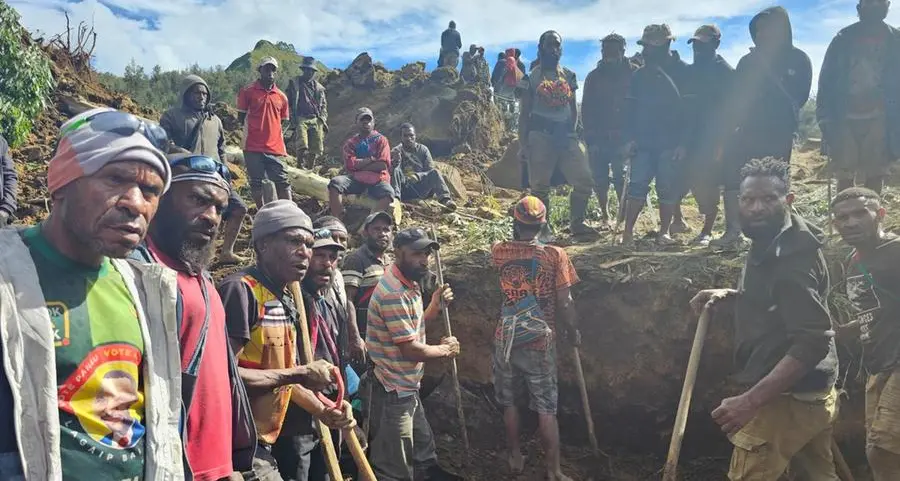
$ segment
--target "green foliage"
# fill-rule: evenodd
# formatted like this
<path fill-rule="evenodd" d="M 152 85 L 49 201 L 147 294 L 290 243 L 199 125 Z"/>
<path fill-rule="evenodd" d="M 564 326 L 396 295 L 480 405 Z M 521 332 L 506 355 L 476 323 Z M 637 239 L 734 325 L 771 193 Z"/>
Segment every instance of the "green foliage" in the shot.
<path fill-rule="evenodd" d="M 816 100 L 813 96 L 804 106 L 801 110 L 799 116 L 799 131 L 802 141 L 811 138 L 821 138 L 821 132 L 818 125 L 815 114 L 816 110 Z"/>
<path fill-rule="evenodd" d="M 11 6 L 4 2 L 0 2 L 0 130 L 10 144 L 14 146 L 24 141 L 31 130 L 33 122 L 46 106 L 47 98 L 55 85 L 49 61 L 38 45 L 27 42 L 28 34 L 19 22 L 19 15 Z"/>

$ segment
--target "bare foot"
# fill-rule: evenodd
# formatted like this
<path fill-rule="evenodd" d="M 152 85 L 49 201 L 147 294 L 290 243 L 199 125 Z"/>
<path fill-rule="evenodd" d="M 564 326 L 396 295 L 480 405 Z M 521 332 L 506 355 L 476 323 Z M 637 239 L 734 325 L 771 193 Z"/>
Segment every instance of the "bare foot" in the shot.
<path fill-rule="evenodd" d="M 232 252 L 222 252 L 219 257 L 219 262 L 223 264 L 239 264 L 244 262 L 247 260 L 243 257 L 239 256 Z"/>
<path fill-rule="evenodd" d="M 524 457 L 521 452 L 519 452 L 510 454 L 508 460 L 511 472 L 514 474 L 521 474 L 524 470 Z"/>

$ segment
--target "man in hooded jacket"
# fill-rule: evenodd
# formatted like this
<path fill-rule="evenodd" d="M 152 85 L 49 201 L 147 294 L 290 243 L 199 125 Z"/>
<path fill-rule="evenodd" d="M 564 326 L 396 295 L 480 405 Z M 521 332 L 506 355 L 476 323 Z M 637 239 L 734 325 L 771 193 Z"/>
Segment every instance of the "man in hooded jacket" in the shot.
<path fill-rule="evenodd" d="M 787 11 L 782 7 L 771 7 L 762 11 L 751 20 L 749 28 L 755 47 L 741 59 L 736 68 L 735 88 L 730 105 L 738 115 L 724 164 L 724 203 L 726 218 L 726 231 L 722 238 L 714 240 L 710 244 L 718 248 L 739 245 L 743 242 L 740 229 L 738 200 L 741 168 L 751 159 L 770 157 L 789 162 L 800 111 L 809 98 L 812 79 L 812 67 L 808 55 L 794 46 L 791 23 Z"/>
<path fill-rule="evenodd" d="M 173 146 L 194 154 L 210 157 L 225 164 L 225 145 L 224 128 L 221 120 L 209 107 L 210 89 L 205 80 L 196 75 L 188 75 L 182 79 L 179 91 L 181 103 L 167 110 L 160 119 L 160 125 L 166 131 Z M 228 206 L 222 216 L 225 222 L 223 245 L 219 260 L 225 263 L 239 263 L 245 260 L 234 253 L 234 246 L 248 208 L 235 189 L 231 189 Z"/>

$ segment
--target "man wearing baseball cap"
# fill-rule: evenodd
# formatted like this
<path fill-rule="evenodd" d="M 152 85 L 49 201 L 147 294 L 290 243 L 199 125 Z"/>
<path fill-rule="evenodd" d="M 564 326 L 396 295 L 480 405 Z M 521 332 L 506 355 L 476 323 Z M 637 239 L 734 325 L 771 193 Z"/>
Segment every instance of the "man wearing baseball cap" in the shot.
<path fill-rule="evenodd" d="M 353 423 L 348 411 L 326 409 L 310 390 L 322 390 L 332 385 L 333 364 L 320 360 L 308 365 L 301 365 L 297 326 L 298 318 L 297 309 L 289 292 L 289 284 L 303 280 L 309 267 L 314 239 L 311 219 L 298 207 L 289 200 L 278 200 L 261 207 L 254 220 L 252 238 L 258 264 L 228 276 L 218 287 L 224 304 L 228 335 L 239 364 L 241 376 L 248 389 L 258 436 L 258 444 L 252 470 L 244 473 L 244 480 L 281 481 L 278 464 L 272 454 L 272 446 L 280 435 L 290 437 L 304 433 L 304 422 L 288 425 L 284 422 L 289 406 L 293 404 L 333 428 L 343 428 Z"/>
<path fill-rule="evenodd" d="M 449 303 L 453 300 L 453 292 L 447 284 L 436 287 L 427 309 L 424 308 L 421 283 L 429 273 L 429 260 L 433 251 L 439 248 L 438 241 L 432 240 L 422 228 L 410 228 L 397 233 L 393 242 L 396 260 L 387 270 L 373 293 L 369 306 L 367 348 L 374 365 L 373 405 L 381 407 L 379 419 L 375 420 L 376 432 L 370 446 L 370 458 L 378 480 L 411 481 L 415 479 L 461 479 L 448 473 L 438 466 L 433 434 L 426 418 L 419 394 L 420 382 L 424 374 L 424 362 L 456 357 L 461 349 L 455 336 L 445 338 L 437 345 L 426 344 L 426 325 L 439 317 L 442 302 Z"/>
<path fill-rule="evenodd" d="M 291 199 L 290 185 L 284 167 L 282 157 L 287 155 L 281 123 L 290 119 L 289 99 L 275 84 L 278 61 L 271 56 L 262 59 L 258 67 L 259 79 L 240 90 L 237 101 L 238 117 L 243 126 L 243 152 L 252 196 L 258 209 L 263 206 L 263 182 L 267 177 L 275 186 L 278 199 Z"/>
<path fill-rule="evenodd" d="M 518 396 L 516 386 L 525 385 L 528 390 L 529 408 L 538 414 L 540 435 L 546 457 L 547 479 L 557 481 L 571 480 L 561 470 L 560 461 L 557 404 L 558 397 L 556 339 L 560 329 L 569 343 L 576 346 L 580 344 L 580 334 L 576 326 L 575 308 L 570 288 L 580 280 L 567 254 L 562 248 L 542 244 L 536 240 L 546 220 L 547 213 L 545 205 L 536 197 L 526 196 L 513 207 L 513 240 L 499 243 L 492 248 L 492 264 L 500 273 L 500 287 L 504 297 L 501 321 L 495 333 L 493 363 L 495 394 L 499 405 L 503 406 L 509 452 L 508 461 L 513 474 L 521 473 L 524 467 L 524 458 L 520 448 Z M 532 313 L 531 320 L 533 324 L 527 332 L 512 328 L 513 319 L 526 308 Z"/>
<path fill-rule="evenodd" d="M 181 379 L 175 311 L 176 273 L 160 267 L 127 261 L 125 257 L 142 242 L 171 178 L 171 169 L 160 149 L 169 143 L 161 127 L 114 109 L 94 109 L 79 115 L 62 125 L 58 146 L 48 166 L 48 185 L 54 208 L 43 222 L 25 229 L 0 229 L 0 328 L 4 332 L 0 346 L 0 361 L 6 368 L 0 370 L 0 424 L 4 429 L 4 467 L 10 461 L 13 467 L 2 475 L 27 479 L 184 479 L 179 428 L 181 401 L 177 387 Z"/>
<path fill-rule="evenodd" d="M 642 56 L 646 64 L 635 72 L 629 93 L 628 118 L 626 126 L 626 138 L 629 150 L 634 152 L 628 186 L 623 245 L 632 244 L 635 223 L 645 205 L 651 182 L 655 180 L 656 191 L 659 199 L 660 227 L 657 242 L 666 245 L 674 242 L 670 235 L 679 231 L 670 231 L 675 208 L 679 201 L 677 173 L 686 155 L 686 142 L 690 132 L 690 124 L 684 122 L 686 104 L 683 97 L 688 77 L 688 66 L 670 46 L 674 38 L 668 24 L 655 24 L 646 27 L 641 38 L 637 43 L 643 47 Z"/>
<path fill-rule="evenodd" d="M 327 120 L 328 116 L 326 91 L 324 86 L 316 80 L 319 74 L 315 59 L 311 57 L 304 57 L 300 66 L 301 74 L 297 77 L 291 79 L 286 94 L 289 100 L 291 119 L 291 124 L 294 128 L 294 147 L 298 165 L 302 168 L 310 169 L 314 168 L 316 159 L 324 153 L 325 136 L 328 131 Z"/>
<path fill-rule="evenodd" d="M 686 165 L 679 171 L 681 200 L 691 190 L 701 212 L 705 217 L 703 227 L 692 243 L 704 246 L 709 245 L 718 210 L 722 172 L 721 166 L 726 142 L 730 135 L 726 127 L 732 123 L 727 117 L 727 108 L 734 78 L 734 70 L 724 58 L 717 54 L 721 36 L 719 28 L 714 25 L 702 25 L 688 42 L 693 48 L 693 61 L 688 70 L 690 79 L 685 86 L 685 95 L 690 97 L 689 121 L 693 123 L 692 134 L 687 144 Z M 679 200 L 677 205 L 673 225 L 685 225 Z M 725 208 L 733 209 L 738 206 L 728 203 Z"/>
<path fill-rule="evenodd" d="M 364 243 L 345 258 L 342 268 L 342 273 L 348 298 L 356 305 L 357 314 L 356 319 L 361 338 L 366 339 L 368 308 L 371 297 L 385 272 L 385 268 L 391 264 L 391 258 L 388 252 L 392 243 L 393 219 L 387 212 L 380 211 L 371 213 L 364 221 L 362 234 Z"/>
<path fill-rule="evenodd" d="M 355 195 L 366 194 L 377 202 L 377 211 L 388 211 L 395 195 L 390 176 L 391 162 L 390 144 L 387 138 L 374 129 L 374 115 L 371 109 L 363 107 L 358 109 L 356 116 L 357 133 L 347 140 L 343 145 L 342 152 L 346 174 L 335 177 L 328 184 L 330 210 L 332 215 L 339 218 L 343 216 L 344 212 L 342 195 L 347 194 Z"/>

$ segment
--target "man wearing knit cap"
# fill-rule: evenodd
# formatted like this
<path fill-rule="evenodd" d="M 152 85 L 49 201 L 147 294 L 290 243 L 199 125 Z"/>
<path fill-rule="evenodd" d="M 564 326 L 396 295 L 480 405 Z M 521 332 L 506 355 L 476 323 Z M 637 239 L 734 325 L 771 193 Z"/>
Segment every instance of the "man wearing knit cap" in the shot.
<path fill-rule="evenodd" d="M 241 480 L 240 471 L 250 470 L 256 443 L 255 428 L 246 391 L 238 373 L 226 334 L 224 306 L 207 269 L 213 257 L 215 236 L 228 202 L 230 190 L 227 167 L 209 157 L 186 154 L 176 154 L 168 157 L 173 172 L 172 187 L 162 198 L 158 213 L 150 227 L 146 245 L 139 249 L 141 261 L 161 264 L 177 272 L 179 336 L 181 352 L 182 382 L 182 397 L 187 411 L 185 452 L 189 470 L 196 481 Z"/>
<path fill-rule="evenodd" d="M 524 467 L 524 458 L 520 448 L 518 400 L 527 395 L 530 409 L 538 413 L 540 437 L 546 454 L 547 479 L 554 481 L 570 481 L 568 477 L 561 472 L 560 462 L 557 405 L 558 394 L 557 377 L 556 332 L 561 328 L 565 339 L 572 345 L 579 346 L 581 337 L 576 325 L 575 308 L 570 288 L 580 280 L 567 254 L 562 248 L 542 244 L 536 240 L 546 221 L 547 211 L 545 205 L 536 197 L 526 196 L 513 207 L 513 240 L 499 243 L 492 248 L 492 264 L 500 273 L 500 286 L 504 296 L 501 321 L 495 334 L 493 368 L 497 401 L 504 409 L 510 468 L 513 473 L 521 473 Z M 513 319 L 525 309 L 531 313 L 531 325 L 525 330 L 513 327 Z M 517 391 L 518 386 L 527 386 L 527 393 Z"/>
<path fill-rule="evenodd" d="M 329 410 L 316 398 L 311 390 L 322 390 L 332 385 L 334 366 L 326 361 L 317 361 L 308 365 L 301 365 L 297 326 L 298 318 L 297 309 L 289 292 L 289 284 L 303 280 L 309 266 L 314 240 L 312 223 L 309 217 L 290 200 L 278 200 L 261 207 L 254 220 L 252 239 L 258 263 L 229 276 L 218 287 L 224 304 L 228 335 L 240 367 L 240 374 L 251 395 L 251 404 L 258 435 L 258 446 L 251 471 L 244 472 L 245 480 L 281 481 L 277 463 L 271 453 L 272 446 L 280 435 L 288 437 L 300 434 L 300 426 L 291 425 L 285 430 L 285 419 L 289 405 L 294 404 L 326 423 L 331 428 L 338 429 L 352 425 L 352 416 L 349 410 Z"/>
<path fill-rule="evenodd" d="M 160 127 L 114 109 L 95 109 L 77 116 L 62 125 L 58 147 L 48 166 L 48 182 L 53 208 L 47 219 L 34 227 L 0 230 L 0 329 L 3 333 L 0 360 L 6 368 L 0 372 L 0 444 L 5 460 L 11 460 L 25 479 L 185 479 L 179 425 L 181 408 L 175 273 L 165 268 L 123 260 L 143 240 L 161 197 L 170 184 L 171 172 L 161 149 L 168 139 Z"/>

